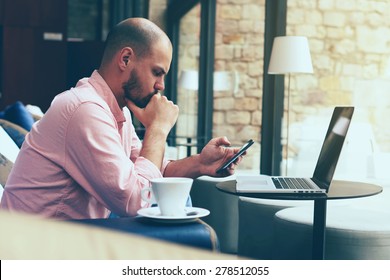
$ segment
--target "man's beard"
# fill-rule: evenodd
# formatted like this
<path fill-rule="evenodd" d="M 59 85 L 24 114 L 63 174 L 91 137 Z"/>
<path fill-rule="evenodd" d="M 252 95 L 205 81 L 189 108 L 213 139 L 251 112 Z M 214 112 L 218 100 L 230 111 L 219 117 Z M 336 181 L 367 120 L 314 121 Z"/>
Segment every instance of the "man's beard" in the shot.
<path fill-rule="evenodd" d="M 130 77 L 128 81 L 123 85 L 123 87 L 125 98 L 131 101 L 137 106 L 141 108 L 145 108 L 149 102 L 153 95 L 155 95 L 158 91 L 156 90 L 145 97 L 141 98 L 142 93 L 141 95 L 142 89 L 139 80 L 139 78 L 135 70 L 133 70 L 130 75 Z"/>

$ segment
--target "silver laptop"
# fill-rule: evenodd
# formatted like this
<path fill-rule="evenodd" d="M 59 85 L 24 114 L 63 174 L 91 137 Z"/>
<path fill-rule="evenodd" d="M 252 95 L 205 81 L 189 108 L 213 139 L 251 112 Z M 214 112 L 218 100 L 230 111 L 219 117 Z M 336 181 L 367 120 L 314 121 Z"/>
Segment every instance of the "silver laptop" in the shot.
<path fill-rule="evenodd" d="M 236 188 L 237 192 L 256 193 L 287 193 L 320 194 L 327 193 L 332 180 L 343 145 L 352 117 L 354 111 L 354 107 L 335 107 L 316 165 L 312 178 L 303 178 L 276 176 L 258 175 L 236 175 Z"/>

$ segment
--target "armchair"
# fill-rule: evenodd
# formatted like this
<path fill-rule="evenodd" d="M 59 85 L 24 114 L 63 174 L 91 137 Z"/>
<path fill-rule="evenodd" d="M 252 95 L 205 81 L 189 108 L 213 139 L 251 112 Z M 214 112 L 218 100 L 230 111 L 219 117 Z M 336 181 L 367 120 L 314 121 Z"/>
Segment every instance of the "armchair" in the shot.
<path fill-rule="evenodd" d="M 210 210 L 210 215 L 201 219 L 214 228 L 219 239 L 221 252 L 233 254 L 237 254 L 238 226 L 238 197 L 221 192 L 216 188 L 216 184 L 223 181 L 232 179 L 231 176 L 226 178 L 215 178 L 207 176 L 202 176 L 194 180 L 193 186 L 191 190 L 191 197 L 193 205 L 197 207 L 202 207 Z"/>

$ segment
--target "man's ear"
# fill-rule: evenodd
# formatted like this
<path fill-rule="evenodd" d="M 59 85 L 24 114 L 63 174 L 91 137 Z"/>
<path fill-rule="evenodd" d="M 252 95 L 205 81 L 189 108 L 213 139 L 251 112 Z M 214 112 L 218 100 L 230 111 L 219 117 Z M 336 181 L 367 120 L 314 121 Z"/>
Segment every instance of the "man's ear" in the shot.
<path fill-rule="evenodd" d="M 130 47 L 126 47 L 121 50 L 119 58 L 119 62 L 120 68 L 124 70 L 130 63 L 132 58 L 134 54 L 132 49 Z"/>

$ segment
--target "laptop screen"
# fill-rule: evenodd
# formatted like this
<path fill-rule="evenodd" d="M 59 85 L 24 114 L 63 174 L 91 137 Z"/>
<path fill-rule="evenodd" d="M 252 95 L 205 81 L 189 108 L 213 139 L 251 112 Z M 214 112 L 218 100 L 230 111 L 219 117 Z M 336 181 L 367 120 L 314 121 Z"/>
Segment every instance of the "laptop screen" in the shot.
<path fill-rule="evenodd" d="M 335 107 L 320 153 L 315 169 L 312 180 L 321 187 L 326 189 L 330 186 L 343 145 L 350 123 L 354 111 L 354 107 Z"/>

